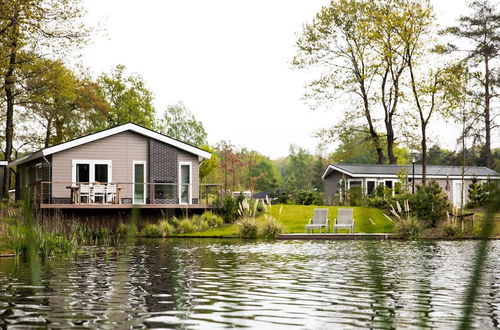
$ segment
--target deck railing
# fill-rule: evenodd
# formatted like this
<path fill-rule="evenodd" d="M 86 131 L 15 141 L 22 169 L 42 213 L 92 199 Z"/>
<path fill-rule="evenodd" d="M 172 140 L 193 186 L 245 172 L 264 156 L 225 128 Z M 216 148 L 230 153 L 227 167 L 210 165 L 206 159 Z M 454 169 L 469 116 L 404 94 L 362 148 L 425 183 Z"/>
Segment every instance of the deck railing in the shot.
<path fill-rule="evenodd" d="M 39 182 L 28 187 L 29 200 L 35 205 L 65 204 L 88 205 L 98 206 L 99 205 L 144 204 L 167 205 L 177 204 L 182 205 L 193 205 L 197 204 L 212 205 L 218 200 L 218 196 L 224 193 L 222 184 L 186 184 L 155 182 L 156 183 L 141 183 L 119 182 L 106 183 L 88 182 Z"/>

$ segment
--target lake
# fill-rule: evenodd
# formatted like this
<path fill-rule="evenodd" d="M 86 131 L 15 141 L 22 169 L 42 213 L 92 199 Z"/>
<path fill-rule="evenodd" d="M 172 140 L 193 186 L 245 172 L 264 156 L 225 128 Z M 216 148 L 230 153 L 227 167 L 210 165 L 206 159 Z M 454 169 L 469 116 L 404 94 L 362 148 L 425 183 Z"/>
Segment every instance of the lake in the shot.
<path fill-rule="evenodd" d="M 0 259 L 0 327 L 101 328 L 148 328 L 153 327 L 199 329 L 226 327 L 331 329 L 338 328 L 432 327 L 457 328 L 464 308 L 465 293 L 471 273 L 477 241 L 270 241 L 195 239 L 149 239 L 138 241 L 129 247 L 109 248 L 89 247 L 75 259 L 52 259 L 33 265 L 17 259 Z M 473 313 L 473 325 L 480 329 L 498 328 L 500 319 L 500 240 L 491 240 L 488 246 L 488 256 L 485 261 L 485 271 Z"/>

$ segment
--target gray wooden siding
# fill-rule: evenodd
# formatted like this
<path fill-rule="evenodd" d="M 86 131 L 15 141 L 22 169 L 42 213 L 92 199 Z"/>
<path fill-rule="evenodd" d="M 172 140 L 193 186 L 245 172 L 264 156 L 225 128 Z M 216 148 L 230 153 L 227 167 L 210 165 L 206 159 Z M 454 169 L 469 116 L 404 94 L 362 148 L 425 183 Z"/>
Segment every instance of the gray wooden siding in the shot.
<path fill-rule="evenodd" d="M 58 184 L 54 184 L 52 197 L 57 198 L 69 198 L 70 192 L 66 187 L 71 183 L 72 177 L 72 159 L 93 160 L 112 160 L 112 182 L 117 183 L 123 188 L 120 198 L 132 198 L 132 185 L 133 179 L 132 175 L 133 161 L 145 161 L 147 170 L 147 180 L 149 183 L 150 173 L 148 138 L 132 132 L 124 132 L 99 140 L 95 141 L 54 154 L 52 158 L 52 167 L 53 171 L 52 182 L 61 182 Z M 199 169 L 198 156 L 189 153 L 177 148 L 177 163 L 183 161 L 188 161 L 192 163 L 192 196 L 193 200 L 199 198 Z"/>
<path fill-rule="evenodd" d="M 339 172 L 334 172 L 328 176 L 324 179 L 325 199 L 328 205 L 332 203 L 332 199 L 335 194 L 339 192 L 338 189 L 338 185 L 339 181 L 343 178 L 344 174 L 343 174 Z M 348 179 L 352 177 L 346 175 L 346 179 Z"/>
<path fill-rule="evenodd" d="M 343 178 L 343 174 L 335 171 L 324 179 L 325 195 L 326 202 L 330 204 L 332 200 L 332 196 L 338 193 L 338 183 Z M 453 187 L 453 183 L 457 179 L 450 179 L 449 181 L 448 190 L 447 188 L 446 179 L 428 179 L 428 181 L 432 180 L 436 181 L 443 191 L 447 196 L 450 202 L 453 203 L 454 194 Z M 386 179 L 389 180 L 394 180 L 394 178 L 372 178 L 368 177 L 360 178 L 353 178 L 346 175 L 345 178 L 348 179 L 358 179 L 363 180 L 363 187 L 367 186 L 366 185 L 366 180 L 374 180 L 381 181 Z M 465 196 L 464 203 L 467 203 L 468 199 L 468 190 L 469 186 L 472 182 L 472 180 L 465 180 Z M 415 179 L 415 186 L 421 184 L 421 179 Z M 413 186 L 410 181 L 409 186 L 410 193 Z M 411 179 L 411 174 L 408 178 Z"/>
<path fill-rule="evenodd" d="M 55 184 L 53 188 L 53 197 L 60 198 L 68 197 L 70 195 L 69 190 L 65 188 L 72 180 L 72 159 L 95 160 L 112 160 L 112 182 L 120 184 L 123 188 L 121 195 L 122 198 L 132 198 L 132 177 L 133 161 L 145 161 L 148 169 L 148 138 L 132 132 L 124 132 L 111 136 L 60 152 L 53 155 L 52 166 L 53 171 L 52 182 L 61 182 L 67 184 Z"/>

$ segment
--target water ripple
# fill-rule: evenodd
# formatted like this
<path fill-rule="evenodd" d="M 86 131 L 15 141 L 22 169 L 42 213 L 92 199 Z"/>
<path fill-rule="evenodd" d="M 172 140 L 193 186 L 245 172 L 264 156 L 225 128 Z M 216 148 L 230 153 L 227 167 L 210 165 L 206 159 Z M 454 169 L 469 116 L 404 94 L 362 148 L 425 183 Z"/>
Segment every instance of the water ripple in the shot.
<path fill-rule="evenodd" d="M 189 240 L 144 240 L 128 248 L 107 249 L 91 248 L 74 260 L 47 260 L 40 265 L 40 274 L 32 274 L 30 264 L 12 259 L 0 260 L 0 327 L 57 328 L 144 328 L 149 327 L 198 329 L 236 327 L 277 329 L 295 327 L 303 329 L 358 328 L 456 328 L 459 324 L 477 242 L 471 241 L 408 242 L 390 241 L 377 242 L 363 241 L 322 242 L 318 241 L 287 241 Z M 474 328 L 499 328 L 500 310 L 500 241 L 491 241 L 483 280 L 479 288 L 473 319 Z"/>

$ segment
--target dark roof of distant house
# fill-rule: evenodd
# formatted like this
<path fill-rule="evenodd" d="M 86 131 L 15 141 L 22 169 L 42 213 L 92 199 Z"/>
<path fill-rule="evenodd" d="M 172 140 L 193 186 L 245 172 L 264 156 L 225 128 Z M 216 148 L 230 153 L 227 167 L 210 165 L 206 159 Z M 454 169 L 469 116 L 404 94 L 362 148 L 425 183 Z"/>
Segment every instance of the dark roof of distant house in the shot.
<path fill-rule="evenodd" d="M 337 171 L 356 177 L 377 176 L 375 177 L 393 176 L 397 175 L 402 169 L 406 170 L 409 176 L 413 174 L 412 169 L 412 165 L 390 165 L 368 164 L 330 164 L 322 177 L 325 178 L 333 172 Z M 426 170 L 427 177 L 457 177 L 462 175 L 462 166 L 427 165 Z M 500 177 L 500 173 L 486 167 L 474 166 L 465 166 L 464 176 L 469 177 L 475 176 L 480 177 Z M 419 164 L 415 164 L 415 176 L 420 177 L 422 173 L 422 166 Z"/>
<path fill-rule="evenodd" d="M 265 191 L 256 193 L 252 195 L 252 199 L 261 199 L 272 198 L 272 196 L 275 196 L 283 193 L 285 191 L 283 190 L 280 190 L 276 191 Z"/>

